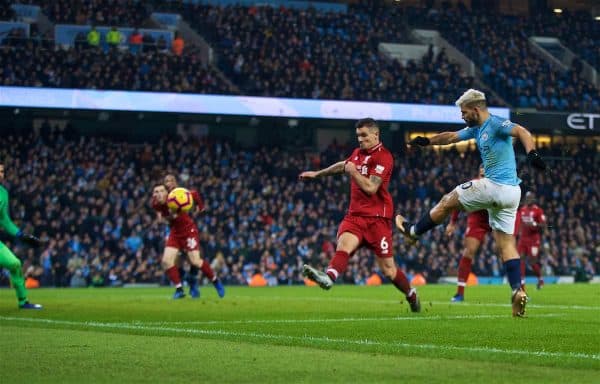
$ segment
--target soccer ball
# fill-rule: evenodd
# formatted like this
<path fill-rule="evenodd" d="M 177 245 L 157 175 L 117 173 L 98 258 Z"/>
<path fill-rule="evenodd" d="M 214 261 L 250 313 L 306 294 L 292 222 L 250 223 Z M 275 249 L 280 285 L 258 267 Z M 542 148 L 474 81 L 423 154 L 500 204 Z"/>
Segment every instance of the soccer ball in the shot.
<path fill-rule="evenodd" d="M 193 199 L 192 195 L 190 191 L 184 188 L 178 187 L 169 192 L 167 199 L 167 205 L 170 210 L 176 212 L 187 212 L 191 210 L 193 206 Z"/>

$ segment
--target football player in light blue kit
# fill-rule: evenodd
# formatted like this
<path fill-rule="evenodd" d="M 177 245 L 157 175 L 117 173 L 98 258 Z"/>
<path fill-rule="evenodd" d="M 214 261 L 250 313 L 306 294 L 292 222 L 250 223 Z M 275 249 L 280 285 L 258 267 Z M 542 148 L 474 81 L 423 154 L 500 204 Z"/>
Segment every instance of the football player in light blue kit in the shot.
<path fill-rule="evenodd" d="M 456 209 L 469 212 L 486 209 L 489 215 L 489 223 L 503 262 L 508 280 L 512 290 L 512 304 L 513 316 L 524 317 L 527 300 L 526 293 L 521 289 L 520 274 L 520 261 L 513 235 L 517 210 L 519 205 L 521 192 L 519 185 L 521 181 L 517 176 L 515 155 L 512 138 L 517 137 L 525 148 L 528 160 L 534 168 L 545 171 L 546 165 L 535 149 L 534 142 L 528 130 L 517 124 L 489 113 L 484 93 L 469 88 L 456 102 L 468 127 L 456 132 L 443 132 L 428 138 L 418 136 L 408 144 L 421 146 L 450 144 L 475 138 L 483 162 L 485 178 L 471 181 L 458 186 L 442 198 L 439 203 L 416 224 L 411 224 L 401 215 L 396 215 L 395 222 L 398 229 L 413 243 L 423 234 L 444 221 Z"/>

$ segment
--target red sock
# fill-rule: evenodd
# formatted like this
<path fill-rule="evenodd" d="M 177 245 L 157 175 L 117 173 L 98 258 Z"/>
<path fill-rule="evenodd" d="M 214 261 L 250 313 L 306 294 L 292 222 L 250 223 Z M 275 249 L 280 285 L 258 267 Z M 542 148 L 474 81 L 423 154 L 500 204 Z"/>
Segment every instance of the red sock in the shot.
<path fill-rule="evenodd" d="M 532 265 L 532 268 L 536 277 L 540 280 L 542 276 L 541 273 L 541 267 L 540 263 L 537 263 L 537 262 Z"/>
<path fill-rule="evenodd" d="M 200 268 L 202 272 L 210 281 L 214 281 L 215 280 L 215 276 L 214 272 L 211 267 L 208 261 L 209 260 L 204 259 L 202 265 Z"/>
<path fill-rule="evenodd" d="M 468 277 L 471 271 L 472 259 L 462 256 L 459 262 L 458 273 L 457 294 L 464 295 L 464 291 Z"/>
<path fill-rule="evenodd" d="M 396 275 L 392 281 L 396 288 L 403 292 L 407 296 L 410 290 L 410 284 L 407 279 L 406 276 L 400 268 L 397 268 L 397 270 Z"/>
<path fill-rule="evenodd" d="M 176 266 L 172 266 L 166 270 L 166 273 L 170 281 L 177 287 L 181 287 L 181 279 L 178 267 Z"/>
<path fill-rule="evenodd" d="M 339 275 L 343 274 L 347 268 L 350 256 L 347 252 L 343 251 L 336 251 L 336 252 L 328 267 L 326 272 L 331 279 L 335 281 Z"/>

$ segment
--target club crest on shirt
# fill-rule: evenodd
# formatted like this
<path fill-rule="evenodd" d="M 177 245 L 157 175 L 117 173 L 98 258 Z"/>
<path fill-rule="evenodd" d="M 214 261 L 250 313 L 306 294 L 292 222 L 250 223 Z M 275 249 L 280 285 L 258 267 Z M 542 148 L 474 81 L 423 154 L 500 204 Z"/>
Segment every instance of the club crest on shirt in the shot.
<path fill-rule="evenodd" d="M 382 174 L 385 169 L 385 167 L 381 165 L 376 165 L 375 170 L 376 173 L 378 174 Z"/>
<path fill-rule="evenodd" d="M 487 132 L 484 132 L 481 138 L 483 142 L 484 141 L 487 141 L 488 137 L 489 137 Z"/>

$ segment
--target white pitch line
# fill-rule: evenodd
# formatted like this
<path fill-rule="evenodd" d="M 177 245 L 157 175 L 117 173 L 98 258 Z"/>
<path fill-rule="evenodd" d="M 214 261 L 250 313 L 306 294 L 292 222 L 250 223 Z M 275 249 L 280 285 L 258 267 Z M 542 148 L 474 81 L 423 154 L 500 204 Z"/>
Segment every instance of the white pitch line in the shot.
<path fill-rule="evenodd" d="M 135 321 L 130 324 L 155 325 L 220 325 L 251 324 L 289 324 L 312 323 L 333 323 L 356 322 L 381 321 L 427 321 L 450 320 L 477 319 L 489 319 L 510 318 L 509 315 L 468 315 L 446 316 L 438 315 L 434 316 L 387 317 L 378 317 L 366 318 L 362 317 L 352 318 L 295 319 L 266 319 L 244 320 L 217 320 L 195 321 L 159 321 L 155 322 Z M 566 314 L 541 314 L 533 316 L 536 318 L 541 317 L 562 317 Z"/>
<path fill-rule="evenodd" d="M 271 340 L 283 340 L 313 343 L 324 343 L 348 345 L 377 346 L 412 349 L 471 352 L 496 354 L 533 356 L 555 358 L 571 358 L 587 360 L 600 360 L 600 355 L 575 352 L 557 352 L 516 350 L 481 347 L 469 347 L 428 344 L 414 344 L 394 342 L 382 342 L 366 339 L 361 340 L 341 339 L 325 337 L 280 335 L 275 334 L 248 332 L 237 332 L 221 330 L 210 330 L 166 327 L 155 327 L 122 323 L 80 322 L 62 320 L 10 317 L 0 316 L 0 320 L 39 323 L 74 326 L 82 326 L 90 328 L 132 330 L 152 331 L 202 335 L 211 336 L 240 337 L 246 337 Z"/>
<path fill-rule="evenodd" d="M 358 298 L 336 297 L 303 297 L 267 296 L 230 296 L 230 299 L 240 298 L 249 299 L 258 299 L 284 301 L 316 301 L 359 302 L 385 304 L 398 304 L 399 302 L 404 300 L 400 297 L 396 300 Z M 421 297 L 422 303 L 429 303 L 437 305 L 460 306 L 489 307 L 510 307 L 511 303 L 476 303 L 470 302 L 452 303 L 449 301 L 427 301 L 426 298 Z M 585 310 L 600 311 L 600 306 L 565 305 L 549 304 L 538 304 L 530 303 L 526 306 L 529 308 L 550 309 L 557 309 L 561 310 L 565 309 L 574 310 Z"/>

